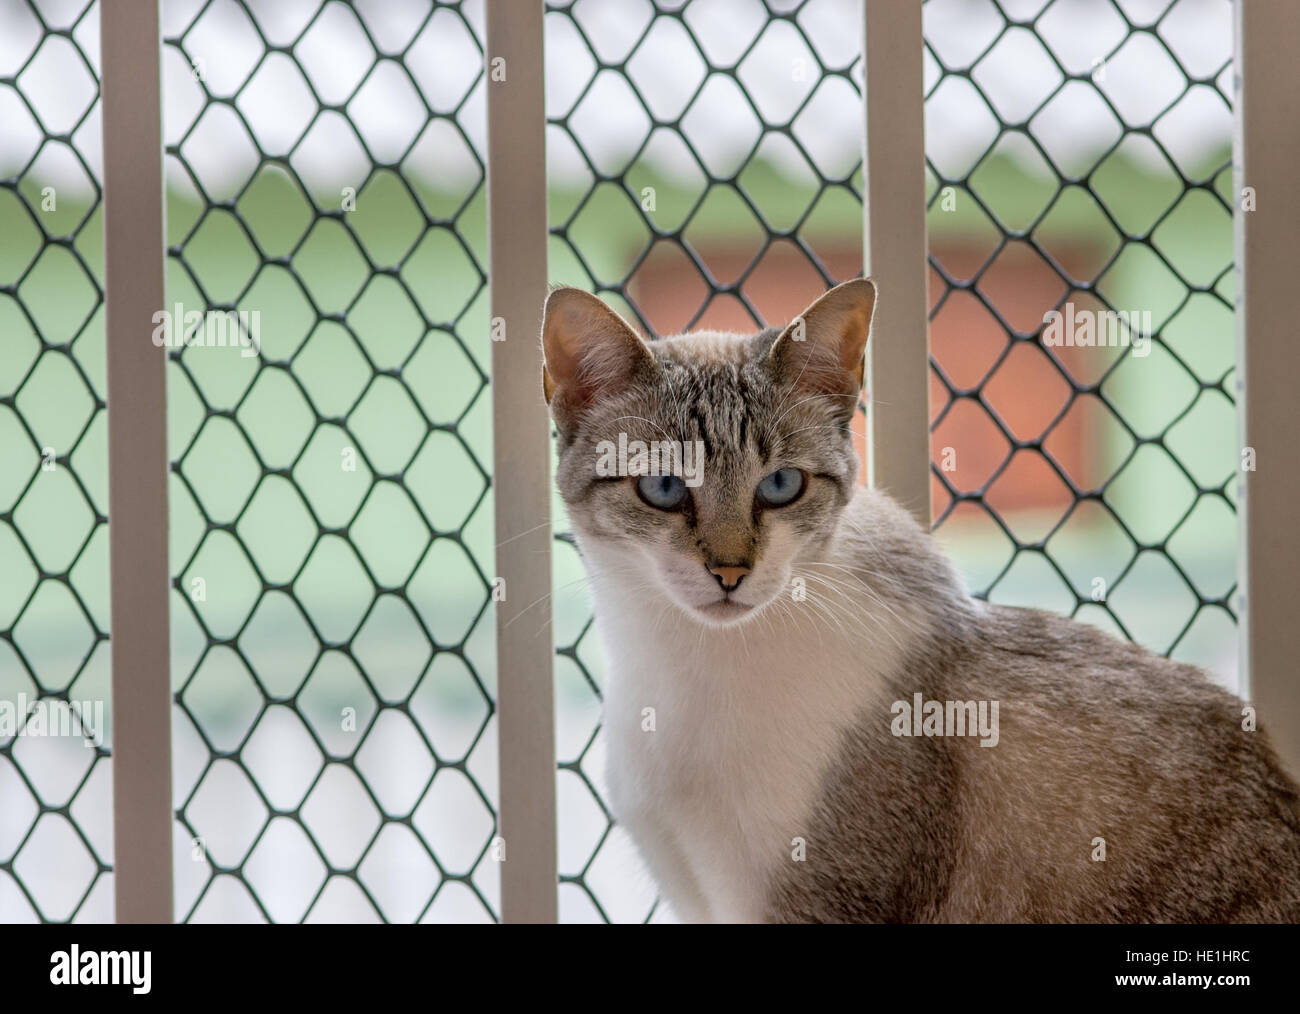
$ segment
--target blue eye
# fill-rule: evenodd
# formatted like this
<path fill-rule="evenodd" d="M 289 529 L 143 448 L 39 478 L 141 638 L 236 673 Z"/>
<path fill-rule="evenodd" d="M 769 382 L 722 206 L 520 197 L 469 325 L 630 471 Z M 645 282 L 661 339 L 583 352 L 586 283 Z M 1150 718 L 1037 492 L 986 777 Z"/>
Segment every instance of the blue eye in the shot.
<path fill-rule="evenodd" d="M 799 497 L 804 488 L 804 473 L 797 468 L 782 468 L 764 478 L 757 486 L 756 494 L 762 504 L 769 507 L 780 507 L 791 503 Z"/>
<path fill-rule="evenodd" d="M 686 497 L 687 489 L 685 483 L 680 477 L 673 475 L 647 475 L 638 479 L 637 484 L 638 495 L 648 504 L 661 510 L 673 510 L 680 506 Z"/>

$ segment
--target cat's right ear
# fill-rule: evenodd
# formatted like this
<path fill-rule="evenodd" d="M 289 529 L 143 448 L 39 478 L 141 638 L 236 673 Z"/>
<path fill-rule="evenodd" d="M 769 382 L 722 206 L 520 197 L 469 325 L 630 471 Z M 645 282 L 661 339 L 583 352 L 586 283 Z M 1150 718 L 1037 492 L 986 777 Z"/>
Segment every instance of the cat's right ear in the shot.
<path fill-rule="evenodd" d="M 574 424 L 585 409 L 599 398 L 626 389 L 640 373 L 653 368 L 653 357 L 645 343 L 627 322 L 598 298 L 582 290 L 570 287 L 559 287 L 549 294 L 545 306 L 542 334 L 544 360 L 542 377 L 544 395 L 558 424 L 562 427 Z"/>

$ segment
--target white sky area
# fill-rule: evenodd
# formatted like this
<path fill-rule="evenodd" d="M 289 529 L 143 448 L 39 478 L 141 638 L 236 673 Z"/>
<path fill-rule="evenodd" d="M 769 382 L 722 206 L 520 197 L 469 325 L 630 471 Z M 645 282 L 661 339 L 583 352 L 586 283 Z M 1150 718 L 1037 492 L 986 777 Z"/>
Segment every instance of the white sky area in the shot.
<path fill-rule="evenodd" d="M 478 178 L 479 167 L 453 128 L 428 116 L 459 109 L 458 124 L 480 152 L 485 144 L 485 85 L 474 83 L 483 59 L 454 12 L 437 11 L 405 53 L 406 74 L 390 56 L 402 52 L 429 10 L 427 0 L 358 0 L 350 7 L 334 1 L 296 45 L 297 64 L 281 53 L 261 61 L 265 49 L 243 9 L 231 0 L 218 0 L 185 36 L 185 46 L 214 96 L 233 97 L 264 152 L 290 160 L 309 187 L 323 191 L 361 183 L 371 167 L 357 133 L 381 162 L 396 159 L 419 138 L 403 167 L 409 175 L 460 187 Z M 691 98 L 709 73 L 699 48 L 717 65 L 729 66 L 762 34 L 738 68 L 741 83 L 768 124 L 783 126 L 814 91 L 790 129 L 828 177 L 846 174 L 859 158 L 863 117 L 857 97 L 842 79 L 820 80 L 815 57 L 788 21 L 768 22 L 759 0 L 688 0 L 684 15 L 699 50 L 675 18 L 661 17 L 627 63 L 627 73 L 654 116 L 677 121 L 707 167 L 721 176 L 736 172 L 763 129 L 734 80 L 715 74 L 692 104 Z M 1139 32 L 1108 60 L 1096 83 L 1072 82 L 1029 126 L 1066 172 L 1081 171 L 1122 129 L 1097 92 L 1104 92 L 1129 126 L 1144 126 L 1184 89 L 1184 76 L 1154 38 Z M 1015 27 L 975 69 L 974 77 L 1004 122 L 1021 122 L 1062 80 L 1043 45 L 1071 72 L 1088 72 L 1123 41 L 1127 28 L 1108 0 L 1056 0 L 1037 25 L 1041 38 Z M 620 73 L 604 71 L 574 107 L 597 66 L 568 13 L 547 16 L 547 113 L 563 117 L 601 171 L 620 171 L 634 154 L 652 122 Z M 165 136 L 170 145 L 186 136 L 182 151 L 213 198 L 233 197 L 257 168 L 257 150 L 228 106 L 204 107 L 203 89 L 177 48 L 167 45 L 163 60 Z M 927 155 L 943 173 L 961 175 L 997 135 L 997 120 L 967 81 L 950 76 L 926 102 Z M 18 82 L 47 133 L 71 130 L 95 96 L 92 75 L 68 41 L 51 37 Z M 1232 26 L 1229 0 L 1179 0 L 1158 31 L 1194 76 L 1212 77 L 1232 54 Z M 924 9 L 925 35 L 936 55 L 952 69 L 968 68 L 1005 25 L 990 0 L 931 0 Z M 1156 136 L 1184 166 L 1229 142 L 1231 114 L 1212 87 L 1197 86 L 1157 125 Z M 622 62 L 656 14 L 650 0 L 579 0 L 571 11 L 603 61 Z M 860 52 L 860 0 L 811 0 L 797 20 L 824 65 L 844 68 Z M 0 175 L 12 176 L 41 144 L 42 128 L 11 87 L 0 85 Z M 0 77 L 16 73 L 39 43 L 39 28 L 22 0 L 0 0 Z M 249 9 L 272 45 L 291 44 L 319 7 L 319 0 L 250 0 Z M 643 156 L 659 170 L 698 184 L 702 174 L 674 131 L 660 130 Z M 589 178 L 584 160 L 563 130 L 548 131 L 548 170 L 556 181 L 582 184 Z M 42 183 L 82 190 L 88 183 L 74 159 L 57 145 L 47 148 L 33 171 Z M 163 0 L 164 34 L 171 37 L 189 26 L 202 0 Z M 96 109 L 74 137 L 93 172 L 100 172 L 100 118 Z M 775 135 L 760 150 L 796 177 L 808 172 L 794 146 Z M 37 0 L 53 27 L 73 24 L 88 0 Z M 1168 0 L 1120 0 L 1135 25 L 1150 25 L 1168 6 Z M 98 18 L 85 17 L 74 37 L 98 72 Z M 1044 0 L 1002 0 L 1011 19 L 1033 17 L 1046 6 Z M 345 100 L 365 80 L 346 108 L 356 133 L 334 112 L 315 118 L 319 104 Z M 1027 144 L 1005 143 L 1005 151 L 1043 169 Z M 929 91 L 941 78 L 940 65 L 926 52 L 925 87 Z M 482 2 L 466 5 L 472 30 L 483 34 Z M 1151 146 L 1133 145 L 1133 154 L 1162 164 Z M 1231 95 L 1230 68 L 1217 83 Z M 169 164 L 169 178 L 179 185 L 185 175 Z"/>

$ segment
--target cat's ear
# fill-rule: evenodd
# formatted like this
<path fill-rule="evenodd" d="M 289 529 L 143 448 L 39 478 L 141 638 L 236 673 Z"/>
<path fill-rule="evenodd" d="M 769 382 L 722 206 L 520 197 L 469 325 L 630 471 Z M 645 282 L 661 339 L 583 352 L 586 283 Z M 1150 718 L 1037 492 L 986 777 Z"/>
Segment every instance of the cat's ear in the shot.
<path fill-rule="evenodd" d="M 854 279 L 834 287 L 814 302 L 789 324 L 772 345 L 770 356 L 782 379 L 811 394 L 856 396 L 863 383 L 865 349 L 868 339 L 876 301 L 875 287 L 869 279 Z"/>
<path fill-rule="evenodd" d="M 653 357 L 645 343 L 627 322 L 598 298 L 580 289 L 560 286 L 549 294 L 545 306 L 542 334 L 544 360 L 543 369 L 543 392 L 557 422 L 571 422 L 596 399 L 626 388 L 640 372 L 653 368 Z"/>

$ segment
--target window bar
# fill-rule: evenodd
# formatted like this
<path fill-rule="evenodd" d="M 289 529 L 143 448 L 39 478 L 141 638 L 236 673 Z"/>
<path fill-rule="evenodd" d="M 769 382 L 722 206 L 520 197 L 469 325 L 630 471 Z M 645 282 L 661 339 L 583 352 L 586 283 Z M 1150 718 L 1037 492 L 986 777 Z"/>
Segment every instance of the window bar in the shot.
<path fill-rule="evenodd" d="M 153 315 L 164 307 L 164 194 L 161 125 L 159 0 L 100 0 L 102 66 L 105 270 L 112 680 L 115 901 L 118 923 L 163 923 L 172 921 L 171 693 L 169 663 L 169 598 L 166 419 L 166 350 L 152 344 Z"/>
<path fill-rule="evenodd" d="M 930 524 L 930 471 L 928 326 L 921 4 L 891 0 L 864 0 L 864 107 L 865 119 L 863 172 L 864 270 L 877 284 L 878 296 L 872 336 L 867 349 L 868 483 L 883 489 L 910 510 L 928 531 Z"/>
<path fill-rule="evenodd" d="M 1300 104 L 1300 66 L 1296 62 L 1293 41 L 1300 33 L 1300 5 L 1238 2 L 1235 6 L 1234 180 L 1239 424 L 1241 438 L 1238 573 L 1242 696 L 1253 703 L 1283 762 L 1300 778 L 1300 682 L 1295 663 L 1297 644 L 1294 610 L 1294 579 L 1300 571 L 1300 540 L 1294 515 L 1300 500 L 1300 476 L 1290 423 L 1295 410 L 1294 380 L 1300 369 L 1300 348 L 1294 340 L 1294 267 L 1300 260 L 1300 205 L 1294 193 L 1294 169 L 1300 162 L 1300 131 L 1296 130 L 1295 110 Z"/>
<path fill-rule="evenodd" d="M 499 831 L 506 853 L 501 869 L 501 917 L 507 923 L 553 923 L 557 917 L 556 770 L 551 610 L 550 422 L 542 396 L 540 338 L 542 306 L 547 292 L 547 229 L 542 0 L 487 0 L 488 218 L 492 341 L 493 459 L 497 580 L 504 594 L 497 603 L 497 700 L 499 751 Z"/>

